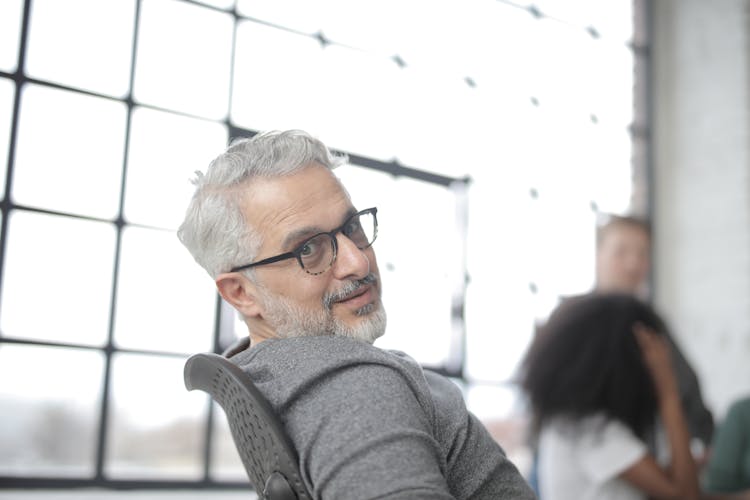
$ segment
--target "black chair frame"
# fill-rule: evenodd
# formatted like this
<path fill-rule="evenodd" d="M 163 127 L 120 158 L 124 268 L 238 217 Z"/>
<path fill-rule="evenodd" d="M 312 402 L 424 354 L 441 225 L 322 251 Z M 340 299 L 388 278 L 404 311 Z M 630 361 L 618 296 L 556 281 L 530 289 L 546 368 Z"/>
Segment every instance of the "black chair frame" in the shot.
<path fill-rule="evenodd" d="M 184 368 L 184 381 L 188 390 L 198 389 L 208 393 L 222 408 L 226 415 L 234 442 L 251 483 L 262 500 L 307 500 L 311 498 L 300 476 L 297 453 L 288 437 L 280 420 L 269 403 L 244 371 L 226 357 L 211 353 L 201 353 L 189 357 Z"/>

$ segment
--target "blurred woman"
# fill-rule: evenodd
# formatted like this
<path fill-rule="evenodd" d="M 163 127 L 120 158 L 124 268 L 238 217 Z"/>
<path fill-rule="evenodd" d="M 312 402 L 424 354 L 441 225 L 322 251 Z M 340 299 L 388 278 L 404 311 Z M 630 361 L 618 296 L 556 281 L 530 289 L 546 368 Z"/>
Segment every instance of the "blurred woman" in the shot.
<path fill-rule="evenodd" d="M 538 476 L 541 500 L 607 500 L 611 499 L 638 500 L 649 498 L 691 500 L 700 498 L 697 469 L 690 450 L 690 436 L 682 409 L 668 344 L 660 330 L 662 322 L 650 307 L 630 295 L 612 294 L 591 294 L 566 301 L 554 311 L 532 345 L 523 365 L 522 384 L 532 408 L 539 455 Z M 657 415 L 660 419 L 668 448 L 669 462 L 661 465 L 646 445 L 654 435 Z"/>

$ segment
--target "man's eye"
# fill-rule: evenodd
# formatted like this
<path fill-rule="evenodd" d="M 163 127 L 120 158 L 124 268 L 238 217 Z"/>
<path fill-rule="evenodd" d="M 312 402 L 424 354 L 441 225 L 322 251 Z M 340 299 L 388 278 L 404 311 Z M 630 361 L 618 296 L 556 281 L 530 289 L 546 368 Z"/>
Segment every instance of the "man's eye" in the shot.
<path fill-rule="evenodd" d="M 303 243 L 299 250 L 300 257 L 304 259 L 314 259 L 319 258 L 320 254 L 325 253 L 328 235 L 322 234 L 323 235 L 318 235 Z"/>
<path fill-rule="evenodd" d="M 301 247 L 300 252 L 301 257 L 306 257 L 312 255 L 316 252 L 317 248 L 317 244 L 314 242 L 307 242 Z"/>

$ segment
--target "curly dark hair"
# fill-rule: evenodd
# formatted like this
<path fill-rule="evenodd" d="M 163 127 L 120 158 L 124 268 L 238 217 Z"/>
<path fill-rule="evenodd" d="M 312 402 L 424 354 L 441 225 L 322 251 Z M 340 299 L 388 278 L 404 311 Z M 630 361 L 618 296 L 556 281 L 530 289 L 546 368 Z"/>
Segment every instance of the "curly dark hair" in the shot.
<path fill-rule="evenodd" d="M 521 366 L 520 378 L 521 386 L 528 396 L 533 412 L 533 429 L 538 432 L 543 424 L 552 417 L 565 416 L 576 420 L 597 413 L 601 413 L 626 425 L 643 440 L 652 428 L 657 408 L 656 391 L 633 332 L 633 325 L 639 322 L 664 335 L 664 324 L 651 307 L 630 295 L 594 293 L 565 300 L 550 316 L 547 322 L 538 332 Z"/>

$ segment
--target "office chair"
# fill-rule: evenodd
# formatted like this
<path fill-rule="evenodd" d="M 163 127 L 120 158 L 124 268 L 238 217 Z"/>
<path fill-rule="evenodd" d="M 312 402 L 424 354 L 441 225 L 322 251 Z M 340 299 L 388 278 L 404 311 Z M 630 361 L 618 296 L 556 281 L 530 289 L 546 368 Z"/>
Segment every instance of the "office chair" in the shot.
<path fill-rule="evenodd" d="M 201 353 L 189 357 L 184 368 L 184 381 L 188 390 L 198 389 L 208 393 L 223 409 L 227 417 L 234 442 L 246 471 L 260 500 L 311 500 L 310 496 L 303 483 L 299 472 L 297 455 L 279 419 L 268 402 L 252 382 L 247 374 L 225 357 L 211 353 Z"/>

